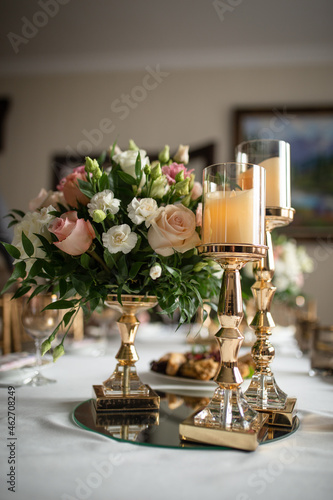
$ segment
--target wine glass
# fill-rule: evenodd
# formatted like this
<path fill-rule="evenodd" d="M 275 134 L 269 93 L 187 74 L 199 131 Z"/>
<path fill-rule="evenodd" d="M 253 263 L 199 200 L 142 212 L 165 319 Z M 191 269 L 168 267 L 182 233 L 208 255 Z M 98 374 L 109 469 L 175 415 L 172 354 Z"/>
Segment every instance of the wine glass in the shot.
<path fill-rule="evenodd" d="M 48 304 L 57 300 L 57 296 L 50 293 L 46 293 L 44 294 L 38 294 L 27 301 L 23 309 L 21 319 L 26 332 L 34 339 L 36 350 L 35 373 L 33 377 L 27 381 L 26 385 L 39 386 L 57 382 L 55 380 L 49 379 L 43 376 L 40 372 L 40 368 L 42 364 L 41 353 L 41 344 L 52 332 L 58 323 L 59 311 L 55 309 L 43 310 Z"/>

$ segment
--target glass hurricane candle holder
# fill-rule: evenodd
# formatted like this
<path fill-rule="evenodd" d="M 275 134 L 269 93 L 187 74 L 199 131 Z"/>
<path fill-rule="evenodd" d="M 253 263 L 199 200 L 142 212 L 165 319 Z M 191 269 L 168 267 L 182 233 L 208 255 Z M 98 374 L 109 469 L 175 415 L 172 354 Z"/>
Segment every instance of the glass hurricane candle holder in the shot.
<path fill-rule="evenodd" d="M 275 356 L 275 350 L 269 339 L 272 333 L 272 329 L 275 325 L 270 310 L 274 294 L 276 290 L 272 283 L 275 268 L 271 232 L 275 228 L 287 225 L 293 221 L 294 210 L 291 206 L 290 185 L 290 147 L 287 142 L 275 140 L 253 140 L 241 143 L 236 148 L 236 157 L 238 161 L 254 162 L 266 168 L 266 189 L 265 242 L 268 248 L 267 255 L 259 261 L 254 264 L 253 268 L 256 281 L 252 287 L 253 296 L 256 302 L 257 311 L 251 324 L 255 331 L 257 339 L 252 348 L 252 354 L 256 367 L 249 387 L 245 393 L 246 398 L 256 410 L 265 412 L 270 414 L 270 423 L 277 425 L 292 425 L 296 398 L 288 398 L 287 394 L 280 389 L 271 370 L 270 365 Z"/>
<path fill-rule="evenodd" d="M 227 163 L 210 166 L 204 170 L 203 195 L 203 215 L 202 244 L 199 248 L 200 253 L 218 262 L 224 270 L 218 306 L 218 317 L 221 328 L 215 335 L 220 347 L 220 363 L 215 379 L 217 387 L 209 404 L 180 424 L 180 434 L 182 439 L 228 446 L 242 449 L 253 450 L 258 444 L 258 436 L 266 417 L 257 413 L 246 400 L 240 387 L 243 381 L 238 366 L 238 354 L 244 337 L 239 329 L 243 314 L 240 274 L 240 269 L 248 262 L 258 260 L 265 256 L 266 248 L 264 244 L 265 178 L 265 171 L 263 167 L 241 163 Z"/>

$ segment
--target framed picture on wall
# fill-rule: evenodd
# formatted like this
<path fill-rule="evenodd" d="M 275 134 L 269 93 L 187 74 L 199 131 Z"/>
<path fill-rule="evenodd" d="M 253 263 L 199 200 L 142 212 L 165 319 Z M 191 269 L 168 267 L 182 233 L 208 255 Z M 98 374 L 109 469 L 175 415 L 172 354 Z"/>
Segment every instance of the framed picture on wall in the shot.
<path fill-rule="evenodd" d="M 283 232 L 297 238 L 304 239 L 312 239 L 333 236 L 333 106 L 325 107 L 310 107 L 298 108 L 285 106 L 283 107 L 240 109 L 234 110 L 234 146 L 245 140 L 260 139 L 272 139 L 283 140 L 290 143 L 291 153 L 291 190 L 292 205 L 296 211 L 294 220 L 292 224 L 283 228 Z"/>

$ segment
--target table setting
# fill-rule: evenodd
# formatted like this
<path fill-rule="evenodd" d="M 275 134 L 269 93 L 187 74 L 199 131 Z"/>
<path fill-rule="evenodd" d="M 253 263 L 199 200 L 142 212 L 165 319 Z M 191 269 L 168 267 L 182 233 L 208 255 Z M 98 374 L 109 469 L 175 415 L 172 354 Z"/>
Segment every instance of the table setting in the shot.
<path fill-rule="evenodd" d="M 331 477 L 333 416 L 331 364 L 315 362 L 300 350 L 294 325 L 283 327 L 275 324 L 271 309 L 276 287 L 273 283 L 275 268 L 272 231 L 293 222 L 290 192 L 290 146 L 285 141 L 253 140 L 236 146 L 235 160 L 205 167 L 202 186 L 189 168 L 189 147 L 181 145 L 172 157 L 166 145 L 153 162 L 131 139 L 128 151 L 121 151 L 115 142 L 107 153 L 96 159 L 89 158 L 60 182 L 56 192 L 41 191 L 27 213 L 13 209 L 10 216 L 15 235 L 12 244 L 3 244 L 14 261 L 14 270 L 2 293 L 14 288 L 12 301 L 24 301 L 21 318 L 24 329 L 36 344 L 35 356 L 26 352 L 2 355 L 0 381 L 3 416 L 1 420 L 3 441 L 1 456 L 8 479 L 0 485 L 5 499 L 15 492 L 25 498 L 127 498 L 136 488 L 140 498 L 180 498 L 219 494 L 239 500 L 262 497 L 279 498 L 284 494 L 300 499 L 328 496 L 333 484 Z M 91 338 L 72 342 L 69 331 L 81 310 L 88 318 L 107 310 L 113 310 L 107 325 L 93 325 Z M 244 266 L 253 268 L 254 314 L 246 326 L 255 337 L 250 346 L 244 342 Z M 314 325 L 315 350 L 330 359 L 332 330 Z M 199 334 L 211 319 L 204 336 Z"/>

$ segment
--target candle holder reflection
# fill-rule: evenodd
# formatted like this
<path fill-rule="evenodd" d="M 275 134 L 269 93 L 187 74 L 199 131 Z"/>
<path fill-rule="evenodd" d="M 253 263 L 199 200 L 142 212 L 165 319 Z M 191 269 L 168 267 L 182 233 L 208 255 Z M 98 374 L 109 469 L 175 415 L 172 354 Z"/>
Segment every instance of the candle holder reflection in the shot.
<path fill-rule="evenodd" d="M 181 439 L 208 443 L 248 450 L 254 450 L 258 444 L 258 436 L 267 417 L 256 412 L 245 398 L 240 387 L 243 381 L 238 366 L 238 353 L 244 337 L 239 329 L 243 314 L 243 307 L 241 289 L 240 270 L 247 262 L 259 260 L 265 256 L 267 248 L 263 245 L 264 235 L 264 185 L 265 173 L 262 167 L 255 165 L 230 163 L 214 165 L 204 170 L 203 243 L 198 249 L 201 254 L 214 260 L 224 269 L 218 307 L 218 317 L 221 327 L 215 336 L 220 348 L 220 365 L 214 380 L 218 385 L 209 404 L 184 421 L 180 426 Z"/>
<path fill-rule="evenodd" d="M 254 264 L 253 268 L 256 281 L 251 288 L 256 302 L 257 311 L 251 324 L 255 331 L 257 339 L 252 348 L 252 354 L 256 367 L 249 387 L 245 393 L 246 399 L 257 411 L 262 411 L 270 414 L 270 424 L 291 426 L 295 411 L 296 398 L 288 398 L 286 393 L 280 389 L 271 370 L 270 365 L 275 356 L 275 350 L 269 339 L 275 325 L 270 310 L 274 294 L 276 290 L 272 283 L 275 267 L 271 231 L 276 228 L 290 224 L 293 220 L 294 210 L 290 205 L 290 149 L 289 144 L 283 141 L 267 140 L 255 140 L 242 143 L 236 147 L 236 158 L 257 163 L 266 167 L 266 205 L 265 228 L 265 242 L 268 248 L 267 255 Z"/>

